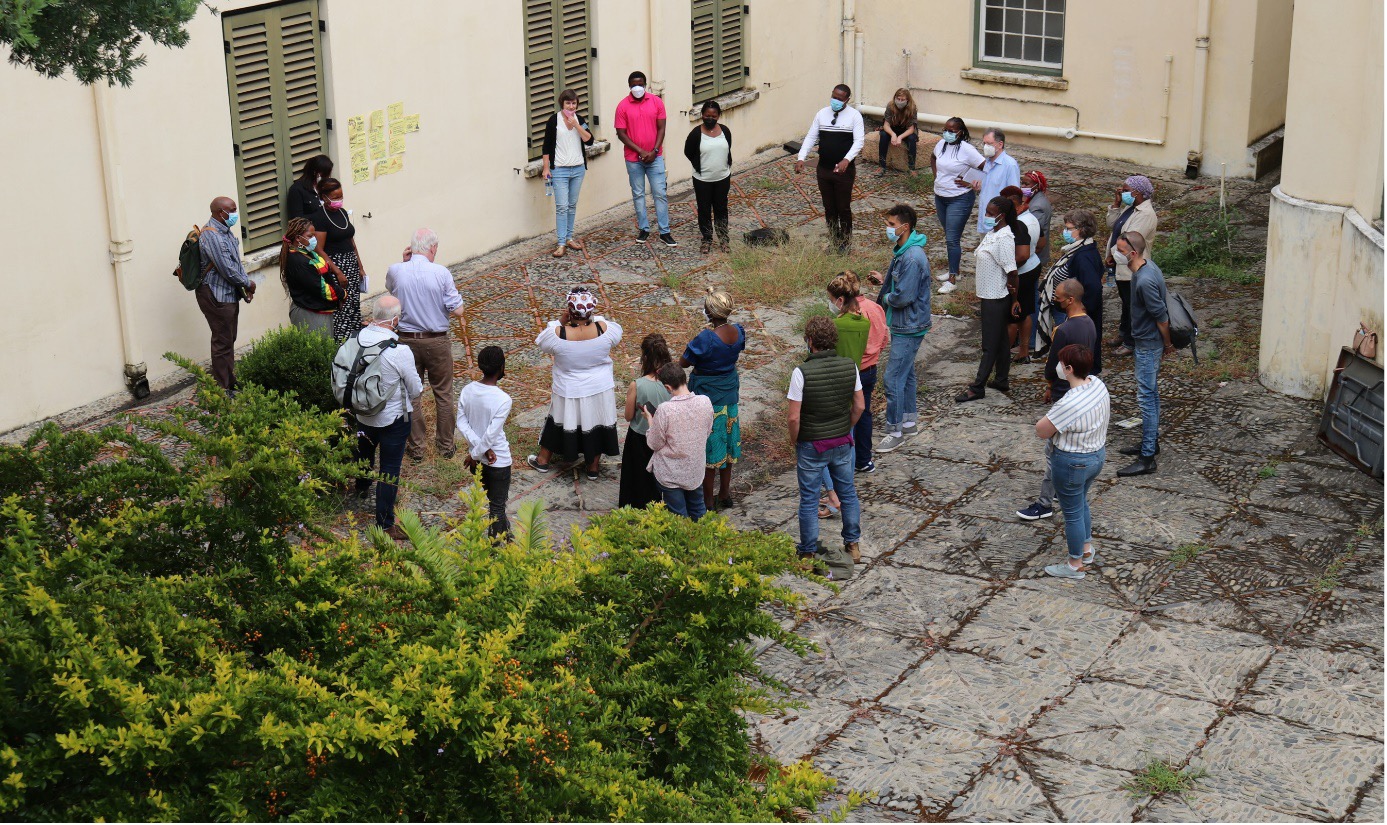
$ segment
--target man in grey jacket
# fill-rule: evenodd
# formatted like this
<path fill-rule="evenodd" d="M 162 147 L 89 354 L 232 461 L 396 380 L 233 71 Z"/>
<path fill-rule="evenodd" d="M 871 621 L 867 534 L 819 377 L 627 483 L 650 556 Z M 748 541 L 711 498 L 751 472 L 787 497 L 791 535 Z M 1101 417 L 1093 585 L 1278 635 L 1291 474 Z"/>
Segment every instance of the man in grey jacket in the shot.
<path fill-rule="evenodd" d="M 885 310 L 891 337 L 884 382 L 887 399 L 885 436 L 875 449 L 879 453 L 891 452 L 917 433 L 917 383 L 915 359 L 922 342 L 932 323 L 931 309 L 930 268 L 925 252 L 926 236 L 915 231 L 918 220 L 916 211 L 910 205 L 898 204 L 888 210 L 885 230 L 888 240 L 893 243 L 893 256 L 885 278 L 877 271 L 870 272 L 869 281 L 883 285 L 877 300 Z"/>

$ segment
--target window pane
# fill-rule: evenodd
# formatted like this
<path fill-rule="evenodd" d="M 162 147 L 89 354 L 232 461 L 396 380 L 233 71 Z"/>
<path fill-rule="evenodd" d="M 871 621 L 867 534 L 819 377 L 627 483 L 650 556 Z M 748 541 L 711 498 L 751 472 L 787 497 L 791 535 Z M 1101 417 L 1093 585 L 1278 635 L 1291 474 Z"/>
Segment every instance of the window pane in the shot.
<path fill-rule="evenodd" d="M 1003 26 L 1004 12 L 1002 8 L 989 5 L 985 12 L 984 19 L 984 31 L 1003 31 Z"/>
<path fill-rule="evenodd" d="M 1046 9 L 1050 11 L 1062 14 L 1065 10 L 1065 0 L 1046 0 L 1045 5 Z"/>
<path fill-rule="evenodd" d="M 1045 13 L 1037 11 L 1027 11 L 1025 14 L 1025 35 L 1041 36 L 1044 32 L 1044 21 Z"/>
<path fill-rule="evenodd" d="M 1026 37 L 1024 40 L 1024 60 L 1039 62 L 1043 55 L 1042 38 Z"/>
<path fill-rule="evenodd" d="M 1045 55 L 1044 62 L 1058 66 L 1062 64 L 1062 41 L 1058 40 L 1051 40 L 1047 39 L 1045 42 Z"/>
<path fill-rule="evenodd" d="M 1063 38 L 1064 17 L 1063 14 L 1050 13 L 1046 15 L 1046 29 L 1045 33 L 1048 37 L 1055 38 Z"/>
<path fill-rule="evenodd" d="M 1007 59 L 1022 59 L 1022 37 L 1014 35 L 1005 36 L 1003 57 Z"/>
<path fill-rule="evenodd" d="M 983 52 L 985 58 L 1000 58 L 1002 55 L 1002 47 L 1003 35 L 996 33 L 989 33 L 984 35 L 984 47 Z"/>
<path fill-rule="evenodd" d="M 1046 0 L 1026 0 L 1026 8 L 1032 10 L 1043 10 Z"/>
<path fill-rule="evenodd" d="M 1007 8 L 1022 8 L 1024 4 L 1024 0 L 1005 0 Z"/>
<path fill-rule="evenodd" d="M 1008 9 L 1006 13 L 1004 29 L 1007 33 L 1018 34 L 1022 32 L 1024 20 L 1024 12 L 1020 10 Z"/>

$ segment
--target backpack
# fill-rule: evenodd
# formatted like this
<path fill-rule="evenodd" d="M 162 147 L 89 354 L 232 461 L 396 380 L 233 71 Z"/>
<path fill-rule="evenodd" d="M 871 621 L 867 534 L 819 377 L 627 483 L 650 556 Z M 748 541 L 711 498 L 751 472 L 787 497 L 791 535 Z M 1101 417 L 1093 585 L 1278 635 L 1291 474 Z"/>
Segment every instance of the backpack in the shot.
<path fill-rule="evenodd" d="M 1166 301 L 1170 339 L 1173 346 L 1177 349 L 1190 348 L 1196 364 L 1198 363 L 1197 350 L 1198 320 L 1188 300 L 1181 294 L 1170 292 Z"/>
<path fill-rule="evenodd" d="M 179 249 L 179 264 L 173 272 L 174 276 L 179 279 L 186 290 L 191 291 L 196 290 L 201 284 L 207 272 L 211 270 L 212 266 L 210 260 L 204 268 L 201 259 L 200 238 L 203 228 L 195 225 L 188 234 Z"/>
<path fill-rule="evenodd" d="M 370 346 L 360 345 L 359 334 L 344 341 L 335 356 L 332 367 L 332 386 L 335 399 L 343 408 L 356 415 L 379 415 L 397 387 L 386 386 L 382 373 L 384 365 L 383 355 L 386 350 L 398 346 L 398 340 L 387 339 Z"/>

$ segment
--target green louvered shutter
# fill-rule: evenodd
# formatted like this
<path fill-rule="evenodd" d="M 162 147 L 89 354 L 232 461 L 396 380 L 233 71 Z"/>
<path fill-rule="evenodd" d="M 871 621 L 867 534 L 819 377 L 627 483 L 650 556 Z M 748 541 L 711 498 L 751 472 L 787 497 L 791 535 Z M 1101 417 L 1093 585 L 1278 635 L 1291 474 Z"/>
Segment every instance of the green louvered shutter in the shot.
<path fill-rule="evenodd" d="M 744 3 L 730 0 L 692 0 L 691 11 L 693 78 L 692 90 L 695 103 L 742 89 L 745 85 L 744 40 Z"/>
<path fill-rule="evenodd" d="M 322 56 L 316 0 L 299 1 L 223 16 L 223 24 L 228 81 L 237 158 L 238 193 L 244 249 L 251 250 L 273 245 L 282 234 L 288 189 L 304 160 L 323 151 L 326 140 L 326 113 L 323 103 Z"/>
<path fill-rule="evenodd" d="M 572 88 L 579 96 L 579 110 L 588 111 L 590 104 L 590 46 L 588 0 L 525 0 L 526 77 L 527 81 L 527 137 L 528 155 L 531 160 L 540 158 L 546 120 L 557 110 L 557 97 L 562 90 Z"/>

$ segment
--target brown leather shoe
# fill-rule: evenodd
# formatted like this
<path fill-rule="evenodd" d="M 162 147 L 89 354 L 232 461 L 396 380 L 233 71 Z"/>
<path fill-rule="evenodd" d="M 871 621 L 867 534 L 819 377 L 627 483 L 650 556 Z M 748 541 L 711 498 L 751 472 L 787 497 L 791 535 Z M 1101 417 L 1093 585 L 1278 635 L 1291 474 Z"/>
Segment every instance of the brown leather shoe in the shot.
<path fill-rule="evenodd" d="M 384 531 L 389 537 L 398 542 L 408 542 L 409 538 L 403 530 L 398 524 L 395 524 Z"/>
<path fill-rule="evenodd" d="M 580 241 L 575 238 L 572 238 L 567 241 L 567 247 L 577 251 L 581 251 L 585 249 L 585 245 Z"/>
<path fill-rule="evenodd" d="M 845 543 L 845 548 L 850 554 L 855 564 L 861 563 L 860 544 L 859 542 L 852 542 L 848 543 Z"/>
<path fill-rule="evenodd" d="M 564 257 L 565 253 L 565 246 L 560 245 L 551 253 L 552 257 L 559 258 Z"/>

